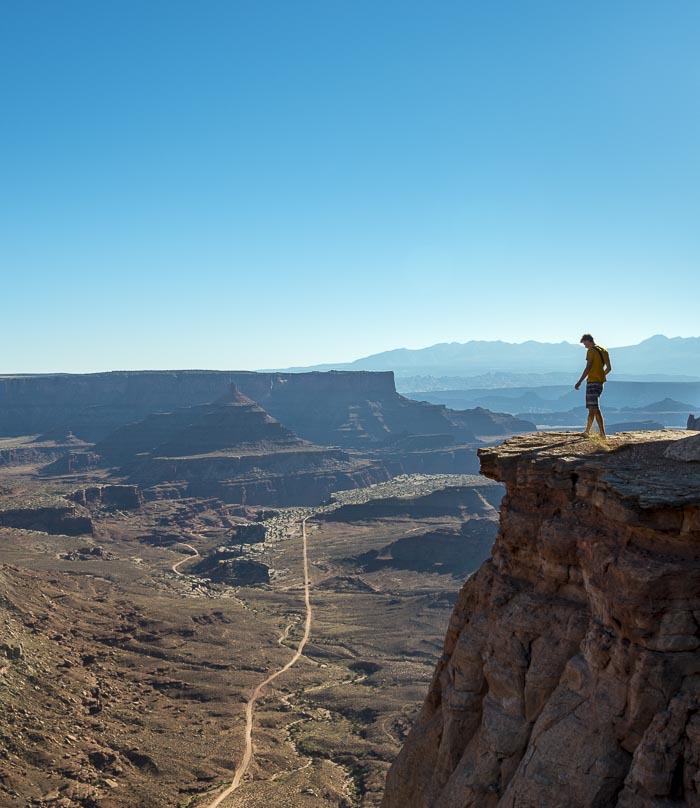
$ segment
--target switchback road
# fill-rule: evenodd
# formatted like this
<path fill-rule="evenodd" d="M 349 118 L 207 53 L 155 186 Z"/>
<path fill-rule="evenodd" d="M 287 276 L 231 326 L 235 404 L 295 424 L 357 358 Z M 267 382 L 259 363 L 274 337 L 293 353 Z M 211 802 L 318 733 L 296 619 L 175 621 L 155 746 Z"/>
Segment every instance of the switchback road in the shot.
<path fill-rule="evenodd" d="M 196 557 L 199 557 L 200 555 L 197 549 L 190 544 L 182 542 L 180 542 L 181 545 L 193 551 L 191 555 L 189 555 L 177 562 L 172 565 L 171 569 L 178 575 L 184 575 L 179 570 L 179 566 L 184 563 Z"/>

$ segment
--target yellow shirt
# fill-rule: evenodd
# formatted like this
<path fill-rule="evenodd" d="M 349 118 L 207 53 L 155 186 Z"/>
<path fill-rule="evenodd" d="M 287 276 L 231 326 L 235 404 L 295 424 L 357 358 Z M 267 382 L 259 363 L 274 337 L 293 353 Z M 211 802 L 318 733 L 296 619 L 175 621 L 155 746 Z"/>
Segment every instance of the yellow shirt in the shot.
<path fill-rule="evenodd" d="M 590 359 L 592 362 L 587 378 L 587 382 L 606 382 L 606 377 L 603 368 L 604 364 L 603 357 L 605 361 L 605 364 L 609 364 L 609 356 L 607 350 L 601 346 L 596 346 L 588 349 L 586 356 L 587 363 Z M 603 358 L 600 357 L 602 352 Z"/>

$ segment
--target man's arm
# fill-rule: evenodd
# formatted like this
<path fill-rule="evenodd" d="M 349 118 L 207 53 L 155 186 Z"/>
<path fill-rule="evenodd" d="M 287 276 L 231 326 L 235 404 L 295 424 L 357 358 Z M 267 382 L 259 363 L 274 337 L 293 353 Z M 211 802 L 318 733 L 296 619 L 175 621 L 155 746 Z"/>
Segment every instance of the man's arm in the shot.
<path fill-rule="evenodd" d="M 590 371 L 593 361 L 591 358 L 587 362 L 583 372 L 579 380 L 575 385 L 575 389 L 579 389 L 582 382 L 588 375 Z"/>

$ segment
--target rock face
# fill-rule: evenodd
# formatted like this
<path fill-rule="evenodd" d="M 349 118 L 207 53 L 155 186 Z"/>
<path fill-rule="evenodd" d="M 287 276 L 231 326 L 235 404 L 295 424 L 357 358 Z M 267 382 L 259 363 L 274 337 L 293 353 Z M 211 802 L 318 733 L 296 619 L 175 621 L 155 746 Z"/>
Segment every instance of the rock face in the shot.
<path fill-rule="evenodd" d="M 93 524 L 88 512 L 83 508 L 58 496 L 39 495 L 34 497 L 0 497 L 0 527 L 8 527 L 54 534 L 75 536 L 93 533 Z"/>
<path fill-rule="evenodd" d="M 700 416 L 696 417 L 689 413 L 687 424 L 687 430 L 695 430 L 700 431 Z"/>
<path fill-rule="evenodd" d="M 231 373 L 191 371 L 173 372 L 116 372 L 78 375 L 64 374 L 36 376 L 0 377 L 0 435 L 25 435 L 70 430 L 80 438 L 92 442 L 99 440 L 122 425 L 145 418 L 148 414 L 212 401 L 223 394 L 233 379 Z"/>
<path fill-rule="evenodd" d="M 138 487 L 134 485 L 115 485 L 107 484 L 78 489 L 69 496 L 71 500 L 85 507 L 98 507 L 109 509 L 131 510 L 139 508 L 143 501 L 143 497 Z"/>
<path fill-rule="evenodd" d="M 41 439 L 35 440 L 26 437 L 18 440 L 0 440 L 0 466 L 7 466 L 37 463 L 49 463 L 70 454 L 81 455 L 89 445 L 77 439 L 70 433 L 66 435 L 56 435 L 55 438 L 45 440 Z"/>
<path fill-rule="evenodd" d="M 693 436 L 675 442 L 668 447 L 664 453 L 666 457 L 682 462 L 700 462 L 700 435 L 691 435 Z"/>
<path fill-rule="evenodd" d="M 208 555 L 196 564 L 192 565 L 190 571 L 195 574 L 208 578 L 214 582 L 249 586 L 270 583 L 269 567 L 258 560 L 240 557 L 240 553 L 231 547 L 223 546 Z"/>
<path fill-rule="evenodd" d="M 263 451 L 266 447 L 273 451 L 300 449 L 309 446 L 290 430 L 271 417 L 232 385 L 229 391 L 212 403 L 178 409 L 171 412 L 152 414 L 143 420 L 121 427 L 93 448 L 112 465 L 123 466 L 157 458 L 185 458 L 234 451 L 245 454 L 250 451 Z"/>
<path fill-rule="evenodd" d="M 388 472 L 381 463 L 352 458 L 345 451 L 317 446 L 303 440 L 272 417 L 254 402 L 232 387 L 228 394 L 213 403 L 152 415 L 142 421 L 123 427 L 95 446 L 95 450 L 128 477 L 129 481 L 148 489 L 146 495 L 152 497 L 175 496 L 218 497 L 227 503 L 270 505 L 317 504 L 335 490 L 367 485 L 388 479 Z"/>
<path fill-rule="evenodd" d="M 63 434 L 69 430 L 82 439 L 92 442 L 101 441 L 121 426 L 147 418 L 148 414 L 205 404 L 222 396 L 232 384 L 303 438 L 314 443 L 351 448 L 366 448 L 406 434 L 450 434 L 455 443 L 473 442 L 475 434 L 501 435 L 534 429 L 533 425 L 507 416 L 498 416 L 480 409 L 458 412 L 440 406 L 407 399 L 397 393 L 392 372 L 260 373 L 240 371 L 143 371 L 72 375 L 68 374 L 24 377 L 0 377 L 0 435 Z"/>
<path fill-rule="evenodd" d="M 449 626 L 444 650 L 420 716 L 388 775 L 383 808 L 539 808 L 545 806 L 644 808 L 700 804 L 700 464 L 672 459 L 666 449 L 683 444 L 689 433 L 666 432 L 617 434 L 603 447 L 574 433 L 546 433 L 519 437 L 480 452 L 483 473 L 507 485 L 494 554 L 461 589 Z"/>
<path fill-rule="evenodd" d="M 359 568 L 369 572 L 384 569 L 407 569 L 419 572 L 434 572 L 462 576 L 477 569 L 490 552 L 497 531 L 498 507 L 502 494 L 502 486 L 483 479 L 481 485 L 450 486 L 422 496 L 412 497 L 393 497 L 373 500 L 359 504 L 346 504 L 320 517 L 325 521 L 350 523 L 397 518 L 429 519 L 442 516 L 451 516 L 460 520 L 459 526 L 435 528 L 429 526 L 424 529 L 414 528 L 407 534 L 380 547 L 355 556 L 354 561 Z"/>
<path fill-rule="evenodd" d="M 475 430 L 471 424 L 469 415 L 440 406 L 407 399 L 396 392 L 392 373 L 350 372 L 332 372 L 325 373 L 285 374 L 256 374 L 238 382 L 242 391 L 302 437 L 316 443 L 356 449 L 366 449 L 393 442 L 405 436 L 446 436 L 448 442 L 461 444 L 475 442 Z M 494 420 L 481 417 L 487 412 L 482 410 L 475 422 L 486 430 L 494 429 Z M 500 429 L 495 429 L 495 434 L 504 434 Z M 517 426 L 507 431 L 519 431 Z M 516 420 L 508 417 L 510 423 Z"/>

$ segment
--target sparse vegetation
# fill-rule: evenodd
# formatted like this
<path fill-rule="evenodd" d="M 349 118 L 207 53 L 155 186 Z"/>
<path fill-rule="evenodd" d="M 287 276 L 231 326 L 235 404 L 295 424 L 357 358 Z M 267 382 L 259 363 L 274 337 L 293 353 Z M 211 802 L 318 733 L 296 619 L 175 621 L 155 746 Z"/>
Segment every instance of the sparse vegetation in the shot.
<path fill-rule="evenodd" d="M 263 514 L 264 541 L 241 543 L 235 529 L 247 520 L 216 500 L 156 500 L 131 511 L 89 508 L 95 536 L 70 536 L 2 527 L 4 598 L 0 605 L 7 646 L 0 653 L 0 706 L 10 731 L 0 734 L 0 801 L 9 808 L 55 799 L 51 804 L 77 806 L 91 799 L 97 806 L 201 806 L 228 781 L 242 751 L 243 703 L 260 679 L 286 662 L 304 627 L 299 522 L 308 515 L 322 517 L 308 521 L 314 621 L 305 657 L 264 692 L 255 719 L 255 756 L 248 776 L 226 806 L 280 805 L 377 807 L 386 771 L 421 702 L 440 647 L 453 596 L 461 581 L 448 573 L 420 572 L 390 567 L 364 572 L 354 558 L 409 535 L 461 526 L 457 512 L 376 517 L 355 509 L 357 521 L 323 520 L 342 507 L 398 498 L 410 499 L 467 485 L 488 486 L 489 482 L 467 475 L 406 475 L 387 483 L 340 493 L 318 508 L 296 508 Z M 270 584 L 239 587 L 188 572 L 197 562 L 184 562 L 175 574 L 171 567 L 194 547 L 204 557 L 231 541 L 242 557 L 270 567 Z M 6 467 L 0 477 L 0 497 L 35 507 L 65 503 L 58 482 L 47 484 L 23 470 L 14 477 Z"/>

